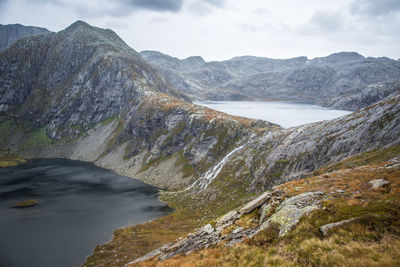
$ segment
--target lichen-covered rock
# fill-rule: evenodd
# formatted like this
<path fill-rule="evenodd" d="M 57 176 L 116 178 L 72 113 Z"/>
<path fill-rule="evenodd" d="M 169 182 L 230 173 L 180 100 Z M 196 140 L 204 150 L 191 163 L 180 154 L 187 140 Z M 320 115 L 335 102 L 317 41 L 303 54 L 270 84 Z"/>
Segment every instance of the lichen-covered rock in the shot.
<path fill-rule="evenodd" d="M 282 236 L 288 233 L 299 221 L 302 216 L 306 215 L 312 211 L 319 208 L 319 204 L 322 200 L 321 196 L 325 193 L 321 191 L 316 192 L 308 192 L 298 195 L 292 197 L 282 202 L 278 208 L 275 214 L 262 225 L 261 224 L 261 228 L 266 228 L 270 223 L 274 223 L 280 226 L 280 230 L 279 235 Z"/>

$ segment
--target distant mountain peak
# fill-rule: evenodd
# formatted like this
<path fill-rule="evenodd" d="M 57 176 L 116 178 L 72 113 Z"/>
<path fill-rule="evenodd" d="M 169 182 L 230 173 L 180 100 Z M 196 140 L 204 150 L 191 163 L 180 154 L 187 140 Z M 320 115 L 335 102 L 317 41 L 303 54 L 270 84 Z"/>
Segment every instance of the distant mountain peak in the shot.
<path fill-rule="evenodd" d="M 360 61 L 365 59 L 365 57 L 356 52 L 351 52 L 346 51 L 342 52 L 334 53 L 328 56 L 324 57 L 319 57 L 312 59 L 313 62 L 318 63 L 345 63 L 355 61 Z"/>
<path fill-rule="evenodd" d="M 14 43 L 17 40 L 23 37 L 33 35 L 45 33 L 49 33 L 50 31 L 44 28 L 32 26 L 27 26 L 20 24 L 12 24 L 4 25 L 0 24 L 0 51 L 8 47 Z"/>
<path fill-rule="evenodd" d="M 87 23 L 81 20 L 77 20 L 77 21 L 73 23 L 64 30 L 73 30 L 79 27 L 91 28 L 95 28 L 93 27 Z"/>

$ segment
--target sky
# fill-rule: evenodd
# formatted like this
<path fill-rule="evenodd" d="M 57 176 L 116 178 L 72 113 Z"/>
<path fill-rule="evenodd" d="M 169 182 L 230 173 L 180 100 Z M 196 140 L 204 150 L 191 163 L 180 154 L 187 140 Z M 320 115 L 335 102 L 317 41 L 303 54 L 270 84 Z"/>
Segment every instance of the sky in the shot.
<path fill-rule="evenodd" d="M 306 56 L 310 58 L 319 57 L 342 51 L 355 51 L 365 56 L 400 58 L 400 0 L 241 0 L 0 0 L 0 24 L 19 24 L 45 27 L 52 31 L 59 31 L 78 20 L 83 20 L 94 26 L 112 29 L 137 51 L 154 50 L 180 58 L 198 55 L 209 61 L 214 60 L 225 60 L 236 56 L 249 55 L 277 58 L 287 58 L 299 56 Z"/>

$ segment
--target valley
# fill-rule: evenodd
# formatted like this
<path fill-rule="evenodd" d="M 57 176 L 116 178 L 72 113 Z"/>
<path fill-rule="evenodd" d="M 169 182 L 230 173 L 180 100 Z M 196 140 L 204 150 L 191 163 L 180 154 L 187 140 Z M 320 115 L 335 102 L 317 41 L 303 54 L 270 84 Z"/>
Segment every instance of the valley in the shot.
<path fill-rule="evenodd" d="M 240 57 L 221 62 L 205 62 L 201 57 L 192 57 L 182 60 L 152 51 L 137 53 L 111 30 L 94 27 L 80 20 L 61 31 L 27 36 L 18 40 L 0 53 L 0 166 L 10 166 L 37 158 L 48 159 L 57 158 L 85 161 L 163 189 L 159 198 L 173 209 L 173 213 L 147 223 L 116 229 L 110 243 L 97 245 L 83 266 L 123 266 L 156 249 L 148 258 L 132 263 L 146 266 L 192 264 L 209 265 L 223 262 L 227 264 L 260 265 L 275 262 L 279 265 L 331 265 L 329 250 L 341 255 L 352 255 L 354 264 L 362 264 L 361 258 L 369 253 L 367 249 L 353 255 L 353 247 L 362 247 L 367 243 L 378 254 L 366 260 L 368 264 L 380 263 L 395 264 L 398 260 L 398 201 L 397 197 L 400 120 L 399 61 L 386 58 L 366 58 L 354 52 L 343 52 L 312 60 L 302 57 L 284 60 L 250 57 Z M 197 101 L 218 100 L 266 100 L 309 102 L 338 110 L 337 115 L 327 120 L 286 125 L 229 114 L 199 105 Z M 315 195 L 319 196 L 291 204 L 308 210 L 288 227 L 284 222 L 298 215 L 278 213 L 286 202 L 301 194 Z M 319 230 L 322 225 L 357 218 L 357 222 L 324 238 Z M 241 214 L 220 230 L 216 225 L 223 215 L 236 209 Z M 263 194 L 273 195 L 249 212 L 239 211 Z M 382 178 L 390 183 L 373 191 L 368 182 Z M 354 245 L 343 250 L 335 245 L 335 241 Z M 269 221 L 280 217 L 262 230 L 258 222 Z M 269 202 L 272 208 L 261 217 L 262 210 Z M 320 262 L 313 250 L 322 250 Z M 392 249 L 379 250 L 381 242 Z M 361 229 L 360 235 L 348 235 L 357 229 Z M 231 244 L 233 251 L 222 257 Z M 278 229 L 276 224 L 287 229 L 282 236 L 282 228 Z M 319 108 L 314 113 L 321 113 L 326 109 Z"/>

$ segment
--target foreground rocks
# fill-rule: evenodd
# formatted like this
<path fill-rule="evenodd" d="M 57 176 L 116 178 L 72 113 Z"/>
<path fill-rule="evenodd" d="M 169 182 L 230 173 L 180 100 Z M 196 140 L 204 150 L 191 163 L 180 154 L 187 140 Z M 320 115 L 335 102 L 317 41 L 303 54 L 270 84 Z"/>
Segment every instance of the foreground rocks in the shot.
<path fill-rule="evenodd" d="M 209 223 L 197 231 L 175 241 L 149 253 L 127 264 L 133 264 L 156 257 L 162 261 L 179 254 L 187 255 L 197 250 L 209 247 L 214 244 L 225 242 L 225 246 L 231 246 L 254 236 L 262 230 L 271 225 L 277 225 L 279 229 L 279 235 L 283 236 L 289 232 L 298 222 L 301 217 L 320 207 L 320 203 L 324 200 L 325 193 L 321 191 L 312 192 L 308 192 L 291 197 L 281 202 L 283 192 L 279 190 L 265 192 L 243 206 L 236 210 L 231 211 L 222 216 L 214 222 L 215 228 Z M 249 219 L 253 223 L 254 227 L 246 227 L 240 226 L 240 221 L 254 212 L 264 214 L 264 219 L 259 220 Z M 277 209 L 268 219 L 265 214 L 269 213 L 264 210 L 271 210 Z"/>

